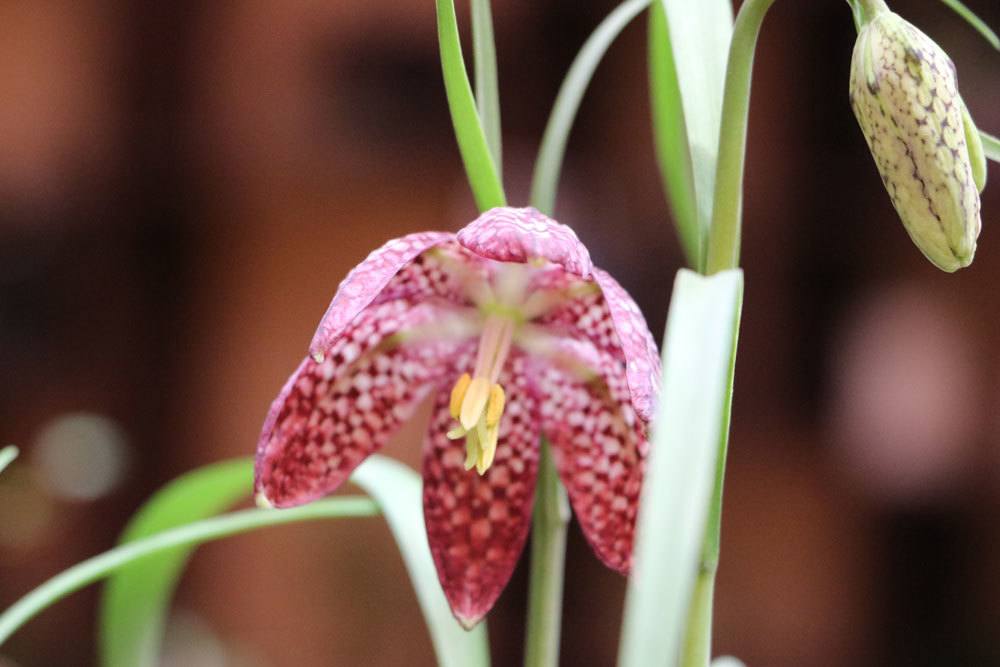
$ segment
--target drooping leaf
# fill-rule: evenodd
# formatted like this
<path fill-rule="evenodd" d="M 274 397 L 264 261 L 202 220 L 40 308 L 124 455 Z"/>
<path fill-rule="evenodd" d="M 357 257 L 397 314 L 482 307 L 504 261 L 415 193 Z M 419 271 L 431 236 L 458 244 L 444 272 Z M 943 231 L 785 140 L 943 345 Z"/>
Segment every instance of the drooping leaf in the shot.
<path fill-rule="evenodd" d="M 143 667 L 156 664 L 165 612 L 186 561 L 197 544 L 269 526 L 326 518 L 375 516 L 381 506 L 407 565 L 441 665 L 479 667 L 489 665 L 485 623 L 467 634 L 454 619 L 439 587 L 423 528 L 419 475 L 401 465 L 376 454 L 360 467 L 351 479 L 370 492 L 375 502 L 366 498 L 337 497 L 290 509 L 249 509 L 165 529 L 179 521 L 209 514 L 250 491 L 252 459 L 240 459 L 217 464 L 187 474 L 161 490 L 136 516 L 122 538 L 132 540 L 63 571 L 28 594 L 0 615 L 0 645 L 26 622 L 59 599 L 94 582 L 116 574 L 122 579 L 111 582 L 104 600 L 101 643 L 102 663 L 105 667 Z"/>
<path fill-rule="evenodd" d="M 682 269 L 675 280 L 663 350 L 665 381 L 661 393 L 646 476 L 643 485 L 637 528 L 634 568 L 628 586 L 619 663 L 623 667 L 671 666 L 677 664 L 685 629 L 685 619 L 699 567 L 717 472 L 721 470 L 728 434 L 734 361 L 743 286 L 742 271 L 730 270 L 707 277 Z"/>
<path fill-rule="evenodd" d="M 1000 50 L 1000 37 L 979 17 L 960 0 L 941 0 L 943 3 L 954 11 L 969 24 L 996 49 Z"/>
<path fill-rule="evenodd" d="M 259 509 L 244 510 L 188 524 L 119 546 L 75 565 L 53 577 L 24 596 L 0 615 L 0 646 L 28 620 L 67 595 L 104 578 L 136 561 L 189 545 L 195 545 L 264 527 L 320 519 L 369 516 L 378 515 L 378 507 L 370 499 L 361 497 L 338 497 L 287 510 Z"/>
<path fill-rule="evenodd" d="M 468 179 L 478 207 L 482 211 L 505 205 L 506 200 L 498 170 L 493 160 L 469 81 L 464 61 L 453 0 L 436 0 L 440 55 L 447 99 L 456 136 Z"/>
<path fill-rule="evenodd" d="M 994 136 L 980 130 L 980 135 L 982 142 L 983 151 L 986 157 L 990 160 L 1000 163 L 1000 139 Z"/>
<path fill-rule="evenodd" d="M 626 0 L 610 13 L 598 26 L 585 43 L 574 60 L 563 81 L 549 117 L 535 164 L 532 183 L 531 200 L 536 208 L 551 215 L 554 211 L 557 188 L 568 137 L 584 94 L 597 67 L 611 43 L 631 20 L 650 4 L 651 0 Z"/>
<path fill-rule="evenodd" d="M 156 665 L 170 599 L 185 565 L 195 546 L 190 545 L 135 562 L 123 568 L 110 578 L 103 592 L 100 614 L 101 631 L 99 645 L 101 664 L 107 667 L 135 667 Z M 253 483 L 253 462 L 248 459 L 238 459 L 213 464 L 188 473 L 175 480 L 159 491 L 136 513 L 123 532 L 120 543 L 125 544 L 220 513 L 239 499 L 249 497 Z"/>

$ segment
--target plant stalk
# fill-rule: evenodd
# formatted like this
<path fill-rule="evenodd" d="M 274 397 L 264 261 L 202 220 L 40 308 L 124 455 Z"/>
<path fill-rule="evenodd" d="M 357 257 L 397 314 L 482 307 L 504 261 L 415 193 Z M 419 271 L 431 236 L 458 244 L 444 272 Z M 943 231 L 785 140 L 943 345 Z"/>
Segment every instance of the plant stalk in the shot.
<path fill-rule="evenodd" d="M 558 666 L 563 588 L 566 535 L 570 512 L 565 491 L 562 487 L 547 442 L 542 441 L 532 527 L 528 614 L 528 622 L 526 634 L 525 667 L 554 667 Z"/>
<path fill-rule="evenodd" d="M 742 198 L 752 69 L 755 49 L 764 17 L 776 0 L 747 0 L 741 7 L 735 21 L 727 66 L 711 227 L 709 233 L 706 274 L 710 274 L 739 267 L 742 214 Z M 710 662 L 715 579 L 719 563 L 723 488 L 729 429 L 728 412 L 719 445 L 714 485 L 709 505 L 700 563 L 688 610 L 681 660 L 682 667 L 706 667 Z M 734 341 L 733 360 L 736 352 Z"/>

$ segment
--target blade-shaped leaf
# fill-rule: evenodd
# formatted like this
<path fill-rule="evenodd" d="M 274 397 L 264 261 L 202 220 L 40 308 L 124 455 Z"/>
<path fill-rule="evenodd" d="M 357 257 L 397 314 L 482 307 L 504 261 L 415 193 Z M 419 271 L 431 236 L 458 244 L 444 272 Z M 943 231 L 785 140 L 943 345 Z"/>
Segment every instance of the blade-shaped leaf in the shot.
<path fill-rule="evenodd" d="M 251 484 L 252 459 L 224 462 L 185 475 L 155 495 L 130 524 L 124 536 L 132 541 L 73 566 L 36 588 L 0 615 L 0 644 L 38 613 L 65 596 L 89 584 L 117 573 L 121 580 L 111 581 L 102 612 L 102 664 L 106 667 L 155 665 L 166 607 L 187 559 L 196 545 L 263 527 L 326 518 L 373 516 L 382 507 L 410 573 L 441 665 L 477 667 L 490 664 L 484 623 L 467 634 L 454 619 L 439 587 L 423 528 L 419 477 L 405 466 L 374 455 L 351 478 L 370 492 L 375 502 L 365 498 L 337 497 L 286 510 L 262 509 L 245 510 L 161 530 L 171 524 L 215 511 L 247 492 Z"/>
<path fill-rule="evenodd" d="M 447 99 L 456 136 L 468 179 L 478 207 L 482 211 L 505 205 L 506 201 L 498 170 L 494 163 L 468 78 L 463 56 L 453 0 L 437 0 L 436 5 L 440 55 Z"/>
<path fill-rule="evenodd" d="M 385 457 L 372 456 L 352 474 L 351 481 L 365 490 L 381 508 L 398 545 L 429 629 L 439 664 L 445 667 L 476 667 L 489 665 L 489 649 L 485 622 L 481 622 L 472 631 L 465 631 L 452 614 L 440 585 L 427 540 L 422 507 L 422 481 L 416 473 L 404 465 Z"/>
<path fill-rule="evenodd" d="M 108 581 L 102 596 L 99 649 L 104 667 L 131 667 L 145 665 L 156 665 L 168 606 L 177 582 L 194 546 L 187 546 L 136 562 L 124 568 Z M 124 530 L 120 543 L 127 543 L 217 514 L 241 498 L 248 497 L 253 484 L 253 462 L 248 459 L 237 459 L 209 465 L 181 476 L 156 493 L 135 515 Z"/>
<path fill-rule="evenodd" d="M 12 445 L 10 445 L 0 449 L 0 473 L 17 458 L 19 451 L 17 447 Z"/>
<path fill-rule="evenodd" d="M 195 545 L 265 527 L 318 519 L 370 516 L 378 515 L 378 506 L 366 497 L 341 497 L 321 501 L 288 510 L 256 509 L 240 511 L 188 524 L 119 546 L 71 567 L 50 579 L 24 596 L 0 615 L 0 645 L 28 620 L 67 595 L 104 578 L 141 559 L 172 551 L 177 547 Z"/>
<path fill-rule="evenodd" d="M 992 161 L 1000 163 L 1000 139 L 983 131 L 980 131 L 980 136 L 982 141 L 983 151 L 987 158 Z"/>
<path fill-rule="evenodd" d="M 664 344 L 664 379 L 638 518 L 634 568 L 628 586 L 619 664 L 625 667 L 673 666 L 677 664 L 686 614 L 698 569 L 717 469 L 721 466 L 728 435 L 733 369 L 743 286 L 742 271 L 730 270 L 707 277 L 682 269 L 675 281 Z"/>
<path fill-rule="evenodd" d="M 723 91 L 729 47 L 733 29 L 733 14 L 731 0 L 700 0 L 695 11 L 690 0 L 661 0 L 665 11 L 670 43 L 683 110 L 683 120 L 686 131 L 700 231 L 703 239 L 711 220 L 722 108 Z M 705 252 L 704 241 L 699 247 Z"/>
<path fill-rule="evenodd" d="M 584 94 L 597 67 L 611 43 L 631 20 L 650 4 L 651 0 L 626 0 L 610 13 L 598 26 L 585 43 L 574 60 L 561 86 L 546 126 L 534 169 L 531 196 L 533 206 L 551 215 L 554 210 L 558 182 L 569 134 Z"/>
<path fill-rule="evenodd" d="M 967 22 L 996 49 L 1000 50 L 1000 37 L 979 17 L 960 0 L 941 0 L 943 3 L 954 11 Z"/>
<path fill-rule="evenodd" d="M 475 96 L 480 118 L 497 174 L 502 176 L 502 140 L 497 62 L 490 0 L 471 0 L 473 54 L 476 92 Z"/>
<path fill-rule="evenodd" d="M 698 215 L 693 173 L 677 73 L 670 41 L 665 12 L 662 3 L 656 1 L 650 9 L 648 39 L 649 74 L 652 118 L 656 156 L 664 187 L 688 264 L 695 269 L 702 269 L 703 241 Z"/>

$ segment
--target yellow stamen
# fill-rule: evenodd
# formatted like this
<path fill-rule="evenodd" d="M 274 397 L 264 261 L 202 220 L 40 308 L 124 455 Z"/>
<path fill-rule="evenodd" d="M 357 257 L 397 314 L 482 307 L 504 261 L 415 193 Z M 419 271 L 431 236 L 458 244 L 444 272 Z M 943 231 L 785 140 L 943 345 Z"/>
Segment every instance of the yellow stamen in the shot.
<path fill-rule="evenodd" d="M 478 474 L 483 475 L 492 464 L 494 459 L 497 447 L 499 427 L 498 425 L 488 427 L 486 438 L 480 441 L 479 446 L 479 457 L 476 465 Z"/>
<path fill-rule="evenodd" d="M 491 388 L 489 399 L 486 409 L 486 424 L 491 427 L 496 426 L 502 416 L 505 405 L 505 393 L 501 385 L 495 383 Z"/>
<path fill-rule="evenodd" d="M 467 453 L 464 465 L 465 470 L 470 470 L 475 467 L 479 458 L 479 449 L 477 437 L 474 430 L 468 433 L 466 440 Z"/>
<path fill-rule="evenodd" d="M 452 390 L 450 398 L 450 414 L 455 420 L 459 419 L 462 403 L 471 382 L 471 377 L 468 373 L 464 373 L 457 381 Z"/>
<path fill-rule="evenodd" d="M 471 429 L 475 426 L 486 405 L 490 395 L 490 385 L 487 379 L 483 377 L 476 377 L 470 383 L 461 404 L 460 412 L 458 418 L 464 428 Z"/>

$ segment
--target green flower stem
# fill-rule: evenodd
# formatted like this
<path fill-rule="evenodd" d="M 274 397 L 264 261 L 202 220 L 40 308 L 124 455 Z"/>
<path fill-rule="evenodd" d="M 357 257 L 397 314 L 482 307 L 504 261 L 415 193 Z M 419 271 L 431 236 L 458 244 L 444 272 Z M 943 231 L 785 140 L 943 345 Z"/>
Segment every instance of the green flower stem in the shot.
<path fill-rule="evenodd" d="M 103 578 L 138 559 L 180 546 L 200 543 L 245 532 L 262 527 L 315 519 L 377 516 L 380 510 L 374 501 L 363 497 L 337 497 L 286 510 L 258 509 L 243 510 L 196 522 L 118 546 L 104 553 L 84 561 L 60 573 L 26 595 L 0 615 L 0 646 L 25 623 L 57 600 Z"/>
<path fill-rule="evenodd" d="M 547 442 L 542 441 L 532 527 L 528 619 L 525 656 L 525 667 L 554 667 L 558 665 L 566 538 L 567 527 L 570 515 L 566 494 L 561 485 Z"/>
<path fill-rule="evenodd" d="M 738 267 L 741 235 L 742 195 L 752 68 L 755 48 L 764 16 L 775 0 L 746 0 L 736 17 L 727 66 L 712 218 L 708 244 L 707 275 Z"/>
<path fill-rule="evenodd" d="M 887 4 L 882 0 L 858 0 L 862 14 L 862 24 L 866 23 L 880 13 L 889 11 Z"/>
<path fill-rule="evenodd" d="M 490 0 L 470 0 L 472 21 L 473 60 L 475 85 L 475 97 L 485 137 L 491 153 L 497 174 L 502 174 L 502 141 L 497 63 L 491 6 Z"/>
<path fill-rule="evenodd" d="M 726 74 L 712 222 L 709 234 L 707 274 L 739 267 L 744 169 L 752 68 L 755 48 L 764 17 L 775 0 L 747 0 L 741 7 L 735 21 Z M 710 661 L 714 589 L 719 557 L 723 487 L 729 428 L 728 418 L 719 444 L 714 485 L 703 539 L 701 560 L 688 612 L 681 665 L 685 667 L 702 667 Z"/>

